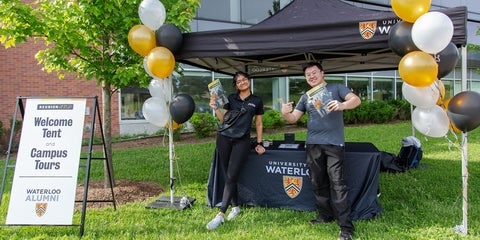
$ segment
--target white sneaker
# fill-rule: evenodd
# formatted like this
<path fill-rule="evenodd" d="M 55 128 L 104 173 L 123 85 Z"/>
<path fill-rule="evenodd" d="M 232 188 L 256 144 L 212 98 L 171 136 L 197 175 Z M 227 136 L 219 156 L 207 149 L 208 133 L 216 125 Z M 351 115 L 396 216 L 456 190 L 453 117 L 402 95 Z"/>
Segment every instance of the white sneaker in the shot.
<path fill-rule="evenodd" d="M 241 212 L 239 207 L 237 206 L 235 207 L 233 207 L 231 211 L 227 217 L 228 222 L 229 221 L 233 219 L 241 213 L 239 212 Z"/>
<path fill-rule="evenodd" d="M 222 215 L 221 214 L 217 214 L 208 224 L 207 222 L 206 228 L 209 230 L 213 230 L 217 228 L 218 226 L 224 222 L 224 219 Z"/>

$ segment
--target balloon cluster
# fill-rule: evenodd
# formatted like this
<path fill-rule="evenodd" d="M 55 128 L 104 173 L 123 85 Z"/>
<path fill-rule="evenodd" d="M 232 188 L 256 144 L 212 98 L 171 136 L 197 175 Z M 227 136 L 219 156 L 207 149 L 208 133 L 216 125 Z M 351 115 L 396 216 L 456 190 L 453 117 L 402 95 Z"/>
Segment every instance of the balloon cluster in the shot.
<path fill-rule="evenodd" d="M 459 53 L 457 47 L 451 41 L 455 29 L 451 20 L 445 13 L 430 11 L 431 0 L 391 0 L 393 12 L 402 20 L 393 26 L 389 34 L 389 47 L 396 54 L 401 57 L 398 68 L 399 74 L 403 81 L 402 94 L 407 101 L 416 107 L 412 113 L 412 122 L 415 128 L 424 135 L 432 137 L 444 137 L 450 129 L 456 132 L 463 131 L 453 120 L 450 114 L 447 114 L 447 105 L 450 99 L 444 101 L 445 87 L 440 79 L 450 73 L 455 67 L 459 59 Z"/>
<path fill-rule="evenodd" d="M 148 87 L 151 97 L 144 102 L 142 109 L 145 119 L 152 124 L 161 127 L 168 127 L 170 113 L 174 121 L 172 125 L 175 131 L 183 123 L 187 121 L 191 116 L 195 107 L 193 100 L 182 97 L 178 101 L 189 105 L 189 112 L 185 112 L 184 108 L 179 109 L 174 106 L 179 104 L 170 101 L 172 98 L 172 84 L 171 75 L 175 66 L 175 59 L 173 53 L 179 50 L 183 42 L 182 32 L 174 24 L 164 24 L 166 17 L 166 11 L 164 5 L 158 0 L 143 0 L 140 4 L 138 10 L 139 16 L 142 23 L 131 28 L 128 34 L 128 42 L 130 47 L 137 53 L 143 57 L 143 66 L 147 74 L 153 78 Z"/>

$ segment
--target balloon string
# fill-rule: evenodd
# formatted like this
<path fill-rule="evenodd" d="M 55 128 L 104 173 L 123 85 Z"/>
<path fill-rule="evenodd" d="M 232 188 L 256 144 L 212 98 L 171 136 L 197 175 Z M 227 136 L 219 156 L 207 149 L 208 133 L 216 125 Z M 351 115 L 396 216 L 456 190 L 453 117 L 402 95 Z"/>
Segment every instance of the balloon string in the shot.
<path fill-rule="evenodd" d="M 461 146 L 459 142 L 458 137 L 456 134 L 454 134 L 453 130 L 450 130 L 455 139 L 455 141 L 453 141 L 447 136 L 449 135 L 445 135 L 445 139 L 446 139 L 448 143 L 448 147 L 449 151 L 452 151 L 452 147 L 456 147 L 456 149 L 461 150 Z"/>

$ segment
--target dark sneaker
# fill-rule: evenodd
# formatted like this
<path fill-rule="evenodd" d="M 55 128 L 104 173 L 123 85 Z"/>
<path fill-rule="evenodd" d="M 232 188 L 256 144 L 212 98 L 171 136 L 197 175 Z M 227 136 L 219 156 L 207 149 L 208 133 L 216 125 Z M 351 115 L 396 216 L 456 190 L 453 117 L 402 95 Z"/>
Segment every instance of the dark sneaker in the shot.
<path fill-rule="evenodd" d="M 351 233 L 344 231 L 340 231 L 339 238 L 339 240 L 352 240 L 352 238 Z"/>
<path fill-rule="evenodd" d="M 333 222 L 333 219 L 316 218 L 317 219 L 313 219 L 309 221 L 309 224 L 313 226 L 313 225 L 322 223 L 326 223 Z"/>

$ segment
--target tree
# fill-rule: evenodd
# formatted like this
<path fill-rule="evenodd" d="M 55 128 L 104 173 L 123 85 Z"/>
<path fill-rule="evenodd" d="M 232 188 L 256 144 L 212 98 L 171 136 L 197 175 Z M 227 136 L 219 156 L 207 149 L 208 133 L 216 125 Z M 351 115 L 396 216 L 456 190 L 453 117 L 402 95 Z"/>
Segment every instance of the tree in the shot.
<path fill-rule="evenodd" d="M 273 10 L 272 12 L 272 10 L 268 10 L 268 12 L 269 16 L 273 16 L 275 14 L 279 11 L 280 11 L 280 0 L 274 0 L 272 4 Z"/>
<path fill-rule="evenodd" d="M 480 45 L 479 45 L 469 43 L 467 44 L 467 48 L 469 51 L 478 52 L 476 53 L 480 52 Z M 479 27 L 476 32 L 476 35 L 480 35 L 480 27 Z M 480 73 L 480 68 L 478 68 L 477 71 L 478 72 Z"/>
<path fill-rule="evenodd" d="M 138 9 L 141 0 L 39 0 L 35 1 L 7 0 L 0 3 L 0 43 L 8 48 L 29 40 L 41 41 L 45 42 L 45 49 L 40 50 L 36 55 L 37 61 L 42 64 L 45 71 L 50 72 L 56 72 L 59 78 L 63 78 L 66 73 L 73 73 L 79 78 L 89 80 L 95 79 L 102 88 L 102 119 L 105 132 L 106 156 L 112 158 L 111 114 L 111 95 L 123 87 L 131 86 L 146 87 L 151 79 L 143 67 L 143 57 L 135 53 L 128 44 L 128 32 L 134 26 L 141 23 L 138 13 Z M 201 0 L 161 0 L 167 11 L 165 23 L 172 23 L 183 31 L 189 30 L 189 24 L 195 15 Z M 109 168 L 113 178 L 113 164 L 110 160 L 110 165 L 105 167 L 105 171 Z"/>
<path fill-rule="evenodd" d="M 480 45 L 472 44 L 467 44 L 467 47 L 469 50 L 480 51 Z M 479 27 L 476 32 L 476 35 L 480 35 L 480 27 Z"/>

